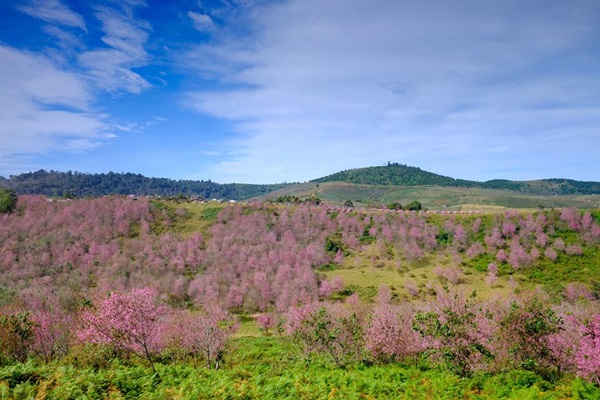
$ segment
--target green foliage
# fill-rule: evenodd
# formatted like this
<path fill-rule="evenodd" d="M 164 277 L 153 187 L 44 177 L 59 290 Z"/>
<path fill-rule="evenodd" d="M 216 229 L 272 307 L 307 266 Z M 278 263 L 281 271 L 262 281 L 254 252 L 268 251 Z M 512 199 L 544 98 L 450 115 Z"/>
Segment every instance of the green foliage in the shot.
<path fill-rule="evenodd" d="M 387 204 L 387 208 L 391 210 L 402 210 L 403 208 L 402 204 L 401 204 L 397 202 L 392 202 Z"/>
<path fill-rule="evenodd" d="M 12 213 L 16 208 L 18 197 L 15 191 L 11 189 L 0 188 L 0 213 Z"/>
<path fill-rule="evenodd" d="M 31 362 L 0 367 L 0 398 L 7 399 L 47 398 L 52 399 L 126 399 L 255 399 L 427 399 L 481 399 L 488 398 L 521 399 L 553 398 L 600 399 L 600 388 L 577 378 L 568 377 L 551 383 L 535 372 L 519 370 L 494 374 L 479 373 L 469 377 L 460 377 L 447 370 L 432 368 L 424 364 L 407 364 L 369 365 L 360 362 L 349 364 L 342 368 L 335 368 L 329 363 L 318 360 L 308 363 L 301 359 L 288 356 L 289 342 L 281 337 L 256 338 L 246 337 L 237 339 L 232 360 L 222 370 L 212 371 L 190 363 L 156 365 L 160 379 L 153 375 L 149 367 L 132 365 L 115 362 L 102 369 L 79 367 L 67 363 L 38 365 Z"/>
<path fill-rule="evenodd" d="M 437 243 L 443 245 L 447 245 L 451 243 L 452 241 L 452 234 L 445 229 L 440 228 L 440 229 L 437 235 L 436 234 L 436 239 Z"/>
<path fill-rule="evenodd" d="M 344 203 L 344 207 L 348 207 L 353 208 L 354 206 L 353 202 L 350 200 L 346 200 Z"/>
<path fill-rule="evenodd" d="M 22 361 L 26 360 L 30 343 L 33 338 L 33 323 L 28 312 L 20 312 L 6 315 L 0 315 L 0 364 L 16 361 Z"/>
<path fill-rule="evenodd" d="M 288 195 L 284 195 L 278 197 L 274 199 L 269 200 L 269 201 L 274 203 L 293 204 L 298 204 L 302 203 L 302 201 L 298 196 Z"/>
<path fill-rule="evenodd" d="M 489 350 L 485 348 L 481 340 L 476 333 L 478 330 L 476 310 L 475 304 L 469 299 L 460 299 L 458 294 L 453 295 L 449 293 L 445 296 L 453 296 L 455 305 L 441 307 L 439 311 L 421 312 L 416 313 L 414 317 L 413 329 L 424 337 L 433 339 L 439 342 L 440 347 L 432 351 L 443 359 L 447 366 L 461 376 L 468 376 L 476 369 L 475 364 L 480 363 L 479 359 L 483 359 L 483 362 L 492 360 L 493 356 Z"/>
<path fill-rule="evenodd" d="M 149 178 L 139 174 L 127 173 L 88 174 L 75 172 L 63 172 L 39 170 L 35 172 L 25 173 L 11 177 L 9 181 L 11 186 L 20 194 L 41 194 L 54 197 L 67 196 L 85 197 L 90 196 L 98 196 L 114 194 L 127 195 L 131 194 L 140 195 L 173 196 L 171 197 L 197 195 L 208 199 L 217 198 L 242 200 L 263 195 L 286 187 L 291 184 L 258 185 L 233 183 L 229 184 L 219 184 L 211 181 L 175 180 L 164 178 Z"/>
<path fill-rule="evenodd" d="M 407 204 L 405 207 L 406 210 L 415 211 L 420 211 L 422 208 L 422 204 L 418 201 L 415 200 Z"/>
<path fill-rule="evenodd" d="M 329 255 L 334 256 L 339 252 L 343 252 L 341 253 L 347 256 L 348 252 L 343 241 L 342 236 L 340 232 L 336 232 L 326 238 L 325 243 L 325 250 Z"/>
<path fill-rule="evenodd" d="M 550 307 L 545 305 L 540 299 L 534 298 L 522 304 L 512 302 L 509 310 L 500 321 L 504 340 L 513 345 L 508 349 L 517 368 L 535 371 L 541 373 L 547 373 L 551 367 L 555 365 L 553 356 L 550 350 L 546 339 L 548 335 L 556 333 L 561 329 L 562 321 Z"/>
<path fill-rule="evenodd" d="M 11 290 L 3 284 L 0 284 L 0 309 L 4 308 L 4 307 L 9 305 L 15 300 L 16 296 L 16 295 L 13 290 Z"/>
<path fill-rule="evenodd" d="M 478 182 L 462 180 L 440 175 L 422 170 L 419 168 L 396 163 L 389 163 L 385 166 L 352 169 L 343 171 L 311 181 L 314 182 L 347 182 L 357 184 L 382 185 L 412 186 L 419 185 L 462 186 L 467 186 L 472 187 Z"/>
<path fill-rule="evenodd" d="M 361 351 L 363 334 L 362 327 L 355 313 L 345 316 L 338 316 L 334 315 L 325 307 L 321 307 L 312 313 L 305 319 L 300 322 L 302 326 L 294 331 L 293 339 L 304 348 L 307 355 L 324 355 L 338 366 L 343 366 L 351 362 L 356 361 Z"/>

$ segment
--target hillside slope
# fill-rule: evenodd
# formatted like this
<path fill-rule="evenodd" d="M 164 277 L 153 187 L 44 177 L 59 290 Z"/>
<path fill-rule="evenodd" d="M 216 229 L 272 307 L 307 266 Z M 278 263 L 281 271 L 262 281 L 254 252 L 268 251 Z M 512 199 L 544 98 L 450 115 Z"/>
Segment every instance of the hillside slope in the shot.
<path fill-rule="evenodd" d="M 417 199 L 424 207 L 430 210 L 465 211 L 475 210 L 482 211 L 498 211 L 511 208 L 528 209 L 574 207 L 581 209 L 591 209 L 600 208 L 600 196 L 592 195 L 541 195 L 529 194 L 516 191 L 475 187 L 425 186 L 404 186 L 360 185 L 342 182 L 333 182 L 317 183 L 313 182 L 288 186 L 286 188 L 255 198 L 259 200 L 273 200 L 287 196 L 295 196 L 302 200 L 317 197 L 329 204 L 342 206 L 348 200 L 352 202 L 355 207 L 377 207 L 394 202 L 405 205 Z"/>

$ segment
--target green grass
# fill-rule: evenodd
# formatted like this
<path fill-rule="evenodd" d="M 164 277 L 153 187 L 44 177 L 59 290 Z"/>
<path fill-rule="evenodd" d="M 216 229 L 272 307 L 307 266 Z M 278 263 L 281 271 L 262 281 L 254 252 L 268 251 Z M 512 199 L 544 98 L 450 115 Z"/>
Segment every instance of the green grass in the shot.
<path fill-rule="evenodd" d="M 210 202 L 206 203 L 194 203 L 167 201 L 156 201 L 152 204 L 162 212 L 157 213 L 158 217 L 158 222 L 154 224 L 153 231 L 156 233 L 162 233 L 167 231 L 185 235 L 190 235 L 195 232 L 199 232 L 206 236 L 209 228 L 217 221 L 218 213 L 229 204 L 225 203 Z M 163 209 L 165 214 L 171 221 L 171 226 L 164 226 L 166 216 L 162 214 Z"/>
<path fill-rule="evenodd" d="M 212 371 L 193 363 L 157 364 L 158 375 L 154 375 L 148 367 L 114 360 L 106 369 L 77 368 L 71 365 L 57 363 L 42 365 L 30 362 L 0 368 L 0 399 L 393 399 L 592 399 L 600 397 L 600 389 L 579 379 L 567 376 L 558 381 L 551 382 L 532 372 L 519 370 L 495 374 L 479 373 L 467 378 L 461 378 L 447 370 L 431 367 L 421 362 L 411 362 L 404 364 L 370 365 L 362 363 L 353 364 L 341 369 L 315 357 L 309 361 L 297 353 L 287 339 L 279 337 L 247 337 L 234 340 L 232 352 L 222 370 Z"/>
<path fill-rule="evenodd" d="M 396 256 L 386 258 L 379 254 L 376 244 L 371 244 L 362 251 L 346 257 L 341 265 L 335 269 L 318 271 L 320 275 L 330 280 L 336 277 L 343 279 L 345 289 L 342 294 L 358 293 L 363 300 L 370 300 L 376 295 L 378 288 L 384 285 L 390 287 L 393 297 L 400 301 L 412 301 L 416 299 L 406 290 L 406 284 L 414 284 L 421 290 L 417 299 L 426 299 L 431 297 L 427 289 L 431 284 L 441 286 L 448 283 L 439 277 L 434 271 L 437 267 L 460 267 L 463 272 L 463 278 L 457 287 L 468 293 L 476 291 L 480 299 L 490 299 L 496 297 L 504 297 L 513 291 L 509 282 L 511 276 L 521 282 L 526 281 L 528 275 L 521 272 L 516 273 L 511 270 L 511 275 L 505 275 L 499 276 L 497 281 L 491 288 L 485 281 L 487 270 L 487 265 L 492 261 L 485 258 L 465 262 L 464 259 L 454 260 L 448 254 L 434 255 L 429 255 L 420 260 L 410 262 L 400 259 Z M 482 268 L 477 263 L 483 264 Z"/>
<path fill-rule="evenodd" d="M 392 202 L 398 202 L 404 205 L 412 201 L 417 200 L 421 202 L 425 208 L 432 210 L 446 210 L 450 211 L 471 210 L 478 210 L 484 212 L 502 211 L 508 208 L 514 208 L 535 210 L 541 207 L 547 208 L 574 207 L 581 209 L 600 208 L 600 200 L 599 196 L 581 195 L 545 196 L 526 194 L 508 190 L 429 186 L 392 186 L 358 185 L 337 182 L 333 183 L 305 183 L 291 186 L 258 198 L 274 198 L 284 195 L 293 195 L 303 199 L 310 197 L 314 193 L 328 204 L 341 205 L 347 200 L 351 200 L 357 208 L 372 205 L 380 206 Z"/>

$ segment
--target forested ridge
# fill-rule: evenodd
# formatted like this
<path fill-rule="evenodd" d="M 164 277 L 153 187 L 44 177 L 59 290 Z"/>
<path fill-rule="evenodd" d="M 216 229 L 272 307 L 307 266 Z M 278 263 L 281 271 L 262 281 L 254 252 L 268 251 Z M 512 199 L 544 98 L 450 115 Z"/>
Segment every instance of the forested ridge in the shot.
<path fill-rule="evenodd" d="M 140 174 L 128 173 L 113 173 L 90 174 L 75 172 L 64 172 L 41 170 L 12 176 L 8 179 L 0 178 L 0 187 L 5 187 L 13 189 L 19 194 L 38 194 L 56 197 L 84 197 L 88 196 L 95 197 L 112 194 L 127 195 L 151 195 L 162 196 L 193 195 L 211 198 L 242 200 L 262 195 L 283 188 L 287 184 L 261 185 L 232 183 L 228 184 L 221 184 L 206 180 L 176 180 L 165 178 L 149 178 Z"/>

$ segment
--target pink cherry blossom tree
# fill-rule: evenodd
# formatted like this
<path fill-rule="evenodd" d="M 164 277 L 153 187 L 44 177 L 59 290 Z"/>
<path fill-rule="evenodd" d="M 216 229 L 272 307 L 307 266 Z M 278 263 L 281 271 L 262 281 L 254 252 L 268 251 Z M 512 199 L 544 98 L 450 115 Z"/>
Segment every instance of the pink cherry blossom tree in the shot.
<path fill-rule="evenodd" d="M 588 324 L 582 327 L 583 338 L 581 339 L 580 346 L 576 354 L 576 364 L 579 375 L 600 385 L 600 315 L 595 315 Z"/>
<path fill-rule="evenodd" d="M 158 336 L 161 320 L 167 309 L 163 306 L 159 305 L 156 291 L 149 288 L 143 288 L 134 290 L 126 294 L 113 293 L 101 301 L 95 309 L 85 311 L 81 316 L 81 327 L 78 333 L 79 340 L 93 343 L 106 344 L 148 361 L 152 369 L 156 372 L 153 361 L 153 355 L 158 349 Z"/>

